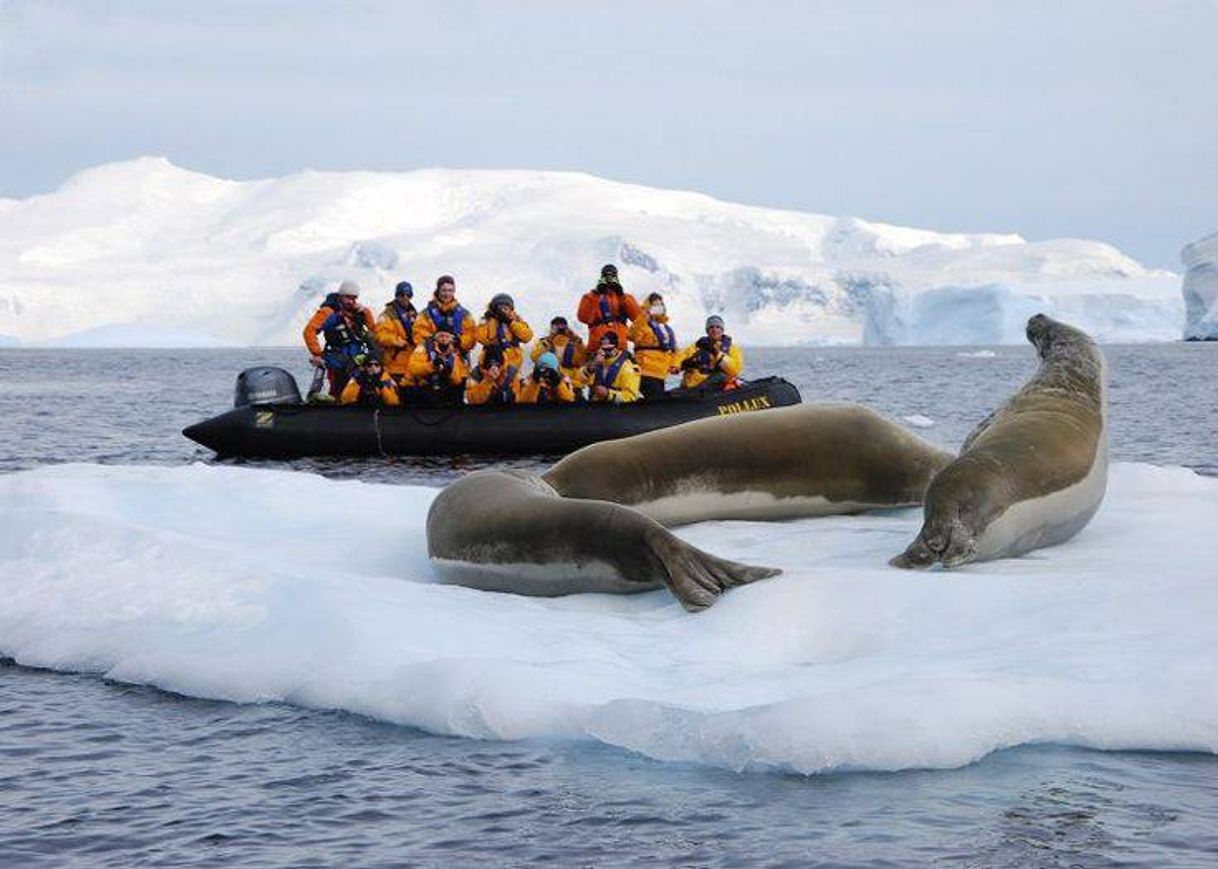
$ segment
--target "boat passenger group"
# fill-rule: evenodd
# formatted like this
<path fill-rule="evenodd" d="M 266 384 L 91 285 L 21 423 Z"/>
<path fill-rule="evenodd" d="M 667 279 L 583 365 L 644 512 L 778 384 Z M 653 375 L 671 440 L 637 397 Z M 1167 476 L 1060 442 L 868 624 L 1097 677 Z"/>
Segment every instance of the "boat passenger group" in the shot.
<path fill-rule="evenodd" d="M 734 389 L 744 362 L 740 350 L 724 332 L 724 322 L 718 315 L 707 318 L 705 335 L 684 349 L 678 348 L 660 293 L 649 294 L 643 306 L 621 286 L 615 265 L 604 265 L 597 285 L 580 299 L 577 317 L 590 331 L 587 345 L 562 316 L 552 318 L 549 333 L 536 342 L 530 354 L 533 365 L 528 377 L 523 375 L 523 348 L 533 340 L 533 330 L 516 312 L 513 299 L 507 294 L 494 295 L 479 323 L 457 300 L 454 277 L 440 276 L 431 300 L 421 311 L 414 308 L 412 284 L 402 281 L 378 318 L 358 303 L 359 286 L 348 280 L 328 296 L 303 330 L 312 363 L 329 378 L 329 397 L 344 404 L 395 406 L 405 403 L 501 404 L 589 401 L 623 403 L 664 396 L 667 375 L 682 375 L 682 389 Z M 476 368 L 470 369 L 471 351 L 481 346 Z"/>

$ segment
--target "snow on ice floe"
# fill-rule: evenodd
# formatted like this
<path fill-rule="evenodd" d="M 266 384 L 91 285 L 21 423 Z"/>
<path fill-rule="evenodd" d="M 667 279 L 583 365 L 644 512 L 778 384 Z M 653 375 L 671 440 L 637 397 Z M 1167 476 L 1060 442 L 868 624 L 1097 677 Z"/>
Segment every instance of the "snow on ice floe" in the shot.
<path fill-rule="evenodd" d="M 275 701 L 350 711 L 447 734 L 493 739 L 592 739 L 656 758 L 741 769 L 815 771 L 958 767 L 1000 748 L 1043 741 L 1111 749 L 1218 751 L 1218 627 L 1218 481 L 1177 468 L 1114 464 L 1108 498 L 1089 528 L 1063 546 L 952 572 L 905 573 L 884 564 L 917 532 L 920 510 L 775 523 L 719 522 L 681 529 L 682 537 L 723 556 L 784 567 L 786 575 L 732 592 L 705 613 L 691 617 L 665 591 L 630 597 L 526 598 L 434 584 L 426 558 L 423 523 L 435 490 L 328 480 L 304 474 L 198 465 L 178 468 L 63 465 L 0 476 L 0 653 L 27 665 L 97 673 L 195 696 L 244 702 Z"/>
<path fill-rule="evenodd" d="M 509 291 L 536 328 L 556 313 L 570 314 L 604 262 L 617 261 L 626 284 L 638 294 L 663 292 L 681 339 L 700 334 L 707 313 L 725 313 L 735 338 L 754 344 L 1019 344 L 1027 317 L 1041 311 L 1083 328 L 1102 341 L 1174 340 L 1181 336 L 1185 313 L 1178 274 L 1146 269 L 1106 243 L 1073 239 L 1028 242 L 1017 235 L 941 233 L 862 220 L 725 203 L 701 194 L 618 183 L 579 173 L 521 171 L 303 172 L 279 178 L 237 182 L 182 169 L 161 158 L 143 158 L 82 171 L 52 193 L 8 202 L 0 212 L 0 332 L 34 345 L 113 324 L 146 323 L 239 344 L 293 344 L 324 294 L 345 277 L 362 283 L 365 303 L 378 307 L 404 277 L 425 297 L 438 274 L 455 273 L 461 300 L 477 313 L 495 292 Z M 85 286 L 91 304 L 79 304 Z"/>

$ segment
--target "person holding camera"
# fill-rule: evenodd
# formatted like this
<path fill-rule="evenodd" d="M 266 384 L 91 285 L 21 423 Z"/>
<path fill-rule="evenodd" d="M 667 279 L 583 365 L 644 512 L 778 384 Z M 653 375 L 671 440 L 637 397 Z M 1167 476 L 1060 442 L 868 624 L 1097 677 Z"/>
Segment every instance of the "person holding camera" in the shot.
<path fill-rule="evenodd" d="M 470 312 L 458 303 L 455 294 L 455 279 L 448 274 L 438 278 L 433 298 L 415 320 L 412 329 L 412 335 L 415 345 L 420 345 L 441 332 L 447 332 L 453 339 L 458 353 L 467 363 L 469 352 L 476 342 L 474 320 Z"/>
<path fill-rule="evenodd" d="M 546 353 L 553 353 L 557 358 L 559 371 L 573 382 L 579 380 L 580 370 L 587 360 L 588 351 L 581 337 L 570 329 L 566 317 L 556 316 L 551 321 L 549 334 L 543 337 L 535 344 L 531 354 L 532 361 L 536 364 L 541 356 Z"/>
<path fill-rule="evenodd" d="M 723 319 L 717 315 L 711 315 L 706 322 L 706 335 L 700 338 L 680 354 L 670 373 L 682 373 L 682 387 L 687 389 L 698 388 L 716 390 L 736 388 L 736 379 L 743 367 L 743 356 L 739 348 L 725 332 Z"/>
<path fill-rule="evenodd" d="M 477 326 L 475 335 L 476 341 L 486 347 L 497 347 L 502 351 L 504 363 L 517 371 L 521 370 L 523 362 L 523 352 L 520 346 L 532 340 L 533 333 L 530 327 L 515 311 L 513 297 L 503 292 L 492 297 L 481 323 Z"/>
<path fill-rule="evenodd" d="M 581 298 L 577 314 L 579 321 L 589 326 L 589 347 L 598 347 L 603 333 L 612 332 L 618 336 L 618 346 L 625 349 L 628 337 L 627 326 L 643 312 L 637 301 L 631 294 L 625 292 L 619 281 L 618 270 L 613 264 L 605 264 L 596 287 Z"/>
<path fill-rule="evenodd" d="M 516 367 L 506 364 L 503 351 L 496 345 L 484 347 L 479 362 L 478 368 L 471 377 L 465 392 L 466 403 L 471 405 L 494 404 L 514 404 L 519 396 L 519 386 Z"/>
<path fill-rule="evenodd" d="M 416 347 L 410 361 L 410 374 L 407 386 L 438 394 L 445 404 L 459 404 L 469 371 L 459 352 L 456 340 L 451 332 L 439 332 Z"/>
<path fill-rule="evenodd" d="M 595 402 L 627 403 L 639 400 L 639 370 L 630 355 L 620 346 L 617 333 L 613 331 L 605 331 L 602 335 L 595 356 L 585 365 L 583 381 L 590 388 L 589 399 Z"/>
<path fill-rule="evenodd" d="M 354 360 L 358 367 L 344 387 L 340 397 L 340 403 L 344 405 L 356 404 L 362 406 L 380 408 L 399 406 L 400 402 L 397 385 L 383 368 L 381 362 L 376 356 L 360 354 Z"/>
<path fill-rule="evenodd" d="M 665 378 L 676 363 L 677 353 L 676 337 L 668 321 L 665 304 L 661 294 L 653 292 L 647 298 L 643 313 L 633 322 L 629 337 L 634 346 L 634 355 L 641 372 L 640 388 L 643 399 L 660 398 L 665 394 Z"/>
<path fill-rule="evenodd" d="M 570 379 L 562 374 L 558 357 L 553 352 L 544 352 L 536 359 L 533 371 L 529 378 L 524 381 L 520 388 L 519 399 L 520 403 L 554 404 L 574 402 L 576 398 L 574 388 Z"/>

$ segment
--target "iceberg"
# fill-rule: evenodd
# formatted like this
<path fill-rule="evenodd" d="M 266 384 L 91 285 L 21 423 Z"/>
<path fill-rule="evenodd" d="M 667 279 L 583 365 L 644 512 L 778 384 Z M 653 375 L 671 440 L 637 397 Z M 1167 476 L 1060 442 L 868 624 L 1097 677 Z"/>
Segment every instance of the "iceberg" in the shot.
<path fill-rule="evenodd" d="M 302 172 L 278 178 L 235 182 L 180 168 L 163 158 L 146 157 L 83 170 L 52 193 L 5 201 L 0 211 L 0 334 L 29 345 L 106 339 L 155 331 L 159 341 L 176 340 L 189 344 L 292 345 L 325 293 L 347 277 L 361 283 L 364 303 L 377 309 L 400 279 L 409 279 L 424 298 L 438 274 L 455 273 L 461 300 L 477 314 L 494 292 L 509 291 L 536 328 L 558 312 L 570 315 L 604 262 L 615 261 L 631 291 L 664 293 L 680 338 L 699 335 L 708 313 L 724 314 L 735 337 L 754 345 L 1022 343 L 1021 323 L 1038 310 L 1068 321 L 1104 341 L 1175 340 L 1185 319 L 1178 274 L 1146 268 L 1101 242 L 1067 239 L 1031 242 L 1005 233 L 945 233 L 862 220 L 733 204 L 692 192 L 655 189 L 568 172 L 427 169 L 407 172 Z"/>
<path fill-rule="evenodd" d="M 1218 752 L 1217 584 L 1218 481 L 1181 468 L 1114 463 L 1107 500 L 1090 526 L 1066 544 L 1013 559 L 911 576 L 884 563 L 917 531 L 921 511 L 903 510 L 779 523 L 711 522 L 679 529 L 690 542 L 726 557 L 783 567 L 785 575 L 731 591 L 708 612 L 689 616 L 666 591 L 627 597 L 587 595 L 542 600 L 436 584 L 426 556 L 423 527 L 435 489 L 331 480 L 301 473 L 202 465 L 176 467 L 59 465 L 0 476 L 0 653 L 28 666 L 93 673 L 193 696 L 243 703 L 278 702 L 351 712 L 444 734 L 494 740 L 557 739 L 608 744 L 652 758 L 745 770 L 799 772 L 957 767 L 1009 746 L 1048 742 L 1104 749 Z M 360 503 L 361 533 L 379 545 L 350 547 L 347 529 L 333 522 L 334 503 Z"/>
<path fill-rule="evenodd" d="M 1186 269 L 1182 286 L 1182 291 L 1186 313 L 1186 320 L 1183 337 L 1187 340 L 1218 340 L 1218 233 L 1214 233 L 1188 245 L 1183 250 L 1181 256 Z"/>

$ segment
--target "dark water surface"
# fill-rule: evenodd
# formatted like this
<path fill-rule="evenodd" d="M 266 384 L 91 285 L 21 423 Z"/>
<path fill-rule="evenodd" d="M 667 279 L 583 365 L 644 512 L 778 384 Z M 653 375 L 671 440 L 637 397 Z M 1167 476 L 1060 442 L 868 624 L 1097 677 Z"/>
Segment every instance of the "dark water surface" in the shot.
<path fill-rule="evenodd" d="M 1001 752 L 960 770 L 805 777 L 747 774 L 652 762 L 624 752 L 582 743 L 502 743 L 438 737 L 349 715 L 277 705 L 240 705 L 203 701 L 87 676 L 37 671 L 0 661 L 0 865 L 551 865 L 1218 866 L 1218 759 L 1214 756 L 1090 751 L 1043 746 Z M 65 461 L 174 464 L 211 458 L 179 434 L 181 427 L 229 407 L 236 370 L 265 362 L 283 364 L 303 379 L 307 373 L 297 350 L 198 351 L 0 350 L 0 472 Z M 748 355 L 751 370 L 781 373 L 800 387 L 806 400 L 860 400 L 895 417 L 922 415 L 935 422 L 920 433 L 952 448 L 1035 369 L 1030 348 L 1002 347 L 983 357 L 966 348 L 754 350 Z M 1188 466 L 1218 475 L 1218 344 L 1105 347 L 1110 366 L 1112 458 Z M 263 464 L 389 482 L 440 483 L 486 460 L 315 460 Z"/>

